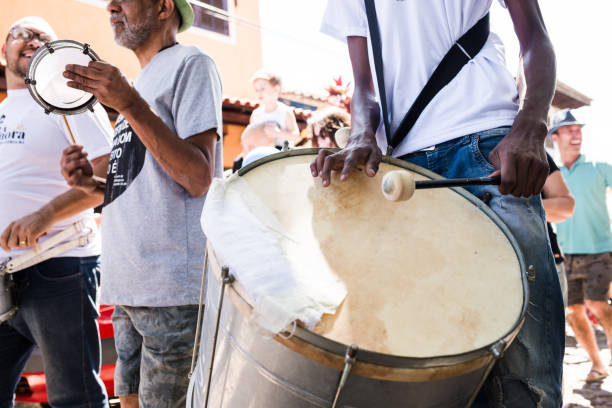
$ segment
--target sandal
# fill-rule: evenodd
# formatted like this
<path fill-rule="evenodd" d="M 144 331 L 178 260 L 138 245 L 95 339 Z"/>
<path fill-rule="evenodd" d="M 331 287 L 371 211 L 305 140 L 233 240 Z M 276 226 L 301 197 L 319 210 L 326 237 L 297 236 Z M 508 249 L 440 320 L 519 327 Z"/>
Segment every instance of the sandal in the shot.
<path fill-rule="evenodd" d="M 595 369 L 591 369 L 588 374 L 585 380 L 583 380 L 587 383 L 598 381 L 599 381 L 607 377 L 609 373 L 603 372 L 603 373 Z"/>

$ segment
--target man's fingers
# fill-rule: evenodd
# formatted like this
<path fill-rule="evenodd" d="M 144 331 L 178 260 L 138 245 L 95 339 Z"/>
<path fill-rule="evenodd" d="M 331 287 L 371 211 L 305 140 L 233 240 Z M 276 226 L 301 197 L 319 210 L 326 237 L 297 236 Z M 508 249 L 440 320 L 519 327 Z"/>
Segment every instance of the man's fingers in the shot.
<path fill-rule="evenodd" d="M 77 170 L 81 170 L 85 167 L 86 167 L 88 162 L 86 158 L 82 157 L 80 158 L 76 158 L 69 161 L 65 163 L 62 169 L 64 173 L 65 173 L 69 176 L 70 176 Z"/>
<path fill-rule="evenodd" d="M 324 150 L 320 150 L 315 159 L 311 165 L 311 171 L 313 176 L 315 177 L 319 176 L 323 168 L 325 160 L 326 157 L 334 153 L 330 151 L 323 149 Z"/>
<path fill-rule="evenodd" d="M 501 182 L 499 186 L 499 191 L 503 194 L 511 194 L 515 186 L 516 182 L 516 170 L 514 161 L 508 158 L 501 160 Z"/>
<path fill-rule="evenodd" d="M 538 186 L 542 174 L 540 168 L 539 163 L 535 162 L 529 166 L 529 170 L 525 172 L 526 181 L 525 186 L 524 197 L 529 197 L 539 193 Z"/>
<path fill-rule="evenodd" d="M 68 185 L 73 186 L 78 186 L 80 183 L 80 181 L 83 176 L 83 172 L 81 168 L 78 168 L 72 172 L 69 177 L 67 181 Z"/>
<path fill-rule="evenodd" d="M 352 171 L 360 164 L 363 162 L 354 151 L 345 158 L 340 176 L 340 180 L 343 181 L 347 179 Z"/>
<path fill-rule="evenodd" d="M 102 79 L 105 77 L 101 69 L 99 69 L 97 65 L 92 67 L 73 64 L 68 64 L 65 68 L 64 75 L 66 78 L 73 79 L 73 77 L 78 77 L 91 80 L 97 80 Z"/>
<path fill-rule="evenodd" d="M 0 237 L 0 247 L 6 251 L 10 251 L 10 249 L 8 245 L 8 242 L 12 228 L 13 224 L 14 223 L 10 223 L 5 229 Z"/>
<path fill-rule="evenodd" d="M 498 169 L 496 170 L 492 173 L 487 176 L 487 177 L 491 178 L 501 175 L 501 171 L 502 170 Z"/>
<path fill-rule="evenodd" d="M 379 168 L 379 165 L 382 159 L 381 152 L 379 151 L 372 151 L 369 156 L 366 163 L 365 168 L 366 174 L 371 177 L 375 176 Z"/>
<path fill-rule="evenodd" d="M 89 93 L 94 94 L 96 90 L 93 88 L 91 88 L 80 83 L 75 81 L 67 81 L 66 85 L 72 88 L 81 90 Z"/>
<path fill-rule="evenodd" d="M 331 170 L 339 170 L 346 164 L 346 160 L 343 153 L 339 152 L 326 157 L 324 163 L 321 173 L 322 182 L 323 186 L 329 186 L 331 179 Z"/>
<path fill-rule="evenodd" d="M 62 155 L 64 157 L 68 156 L 73 153 L 82 151 L 83 147 L 82 145 L 74 144 L 75 145 L 70 145 L 70 146 L 63 150 Z"/>
<path fill-rule="evenodd" d="M 540 194 L 549 175 L 550 169 L 547 162 L 539 162 L 538 168 L 539 168 L 538 176 L 535 178 L 533 194 Z"/>
<path fill-rule="evenodd" d="M 512 190 L 512 194 L 517 197 L 529 197 L 531 194 L 531 189 L 533 178 L 536 175 L 532 173 L 533 169 L 533 163 L 529 160 L 515 160 L 515 164 L 516 184 Z"/>
<path fill-rule="evenodd" d="M 26 244 L 26 238 L 25 233 L 23 233 L 21 228 L 18 224 L 14 222 L 11 229 L 9 239 L 8 237 L 7 243 L 8 247 L 13 248 L 18 248 L 22 246 L 21 243 Z"/>
<path fill-rule="evenodd" d="M 100 61 L 93 61 L 93 60 L 88 63 L 88 67 L 90 71 L 94 71 L 96 76 L 97 75 L 102 78 L 102 74 L 107 71 L 107 70 L 110 66 L 108 63 Z"/>

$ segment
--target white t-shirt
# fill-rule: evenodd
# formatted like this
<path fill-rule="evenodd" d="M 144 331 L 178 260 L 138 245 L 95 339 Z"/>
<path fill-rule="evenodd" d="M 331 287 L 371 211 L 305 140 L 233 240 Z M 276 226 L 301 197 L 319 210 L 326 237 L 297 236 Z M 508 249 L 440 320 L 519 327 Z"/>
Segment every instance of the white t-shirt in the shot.
<path fill-rule="evenodd" d="M 61 174 L 60 163 L 62 151 L 70 145 L 70 137 L 62 117 L 54 114 L 46 115 L 41 107 L 33 99 L 26 88 L 17 90 L 8 90 L 8 96 L 0 105 L 0 234 L 13 221 L 36 211 L 54 198 L 70 189 Z M 101 105 L 96 104 L 95 115 L 88 111 L 78 115 L 66 116 L 77 143 L 84 146 L 90 160 L 109 153 L 111 148 L 112 130 L 108 117 Z M 95 226 L 93 218 L 93 210 L 90 209 L 53 225 L 47 236 L 39 238 L 41 243 L 48 237 L 64 229 L 80 219 L 85 218 Z M 100 240 L 97 236 L 88 246 L 75 248 L 58 256 L 88 256 L 100 254 Z M 12 250 L 9 254 L 0 248 L 0 258 L 13 257 L 23 252 L 23 250 Z"/>
<path fill-rule="evenodd" d="M 253 111 L 251 116 L 250 123 L 252 125 L 256 125 L 264 123 L 273 123 L 278 125 L 281 130 L 287 130 L 287 120 L 288 112 L 292 111 L 291 107 L 281 102 L 277 102 L 277 107 L 274 111 L 270 112 L 266 112 L 264 106 L 260 106 Z"/>
<path fill-rule="evenodd" d="M 455 42 L 489 11 L 492 0 L 428 0 L 418 1 L 376 0 L 376 8 L 381 36 L 385 86 L 392 133 L 397 129 L 401 121 L 439 63 Z M 408 135 L 392 154 L 396 157 L 475 132 L 512 124 L 518 110 L 518 96 L 514 79 L 506 67 L 503 44 L 497 35 L 491 33 L 485 45 L 478 55 L 464 66 L 451 83 L 441 90 L 425 109 Z M 322 32 L 344 41 L 350 36 L 368 37 L 368 24 L 363 0 L 329 0 L 321 28 Z M 377 133 L 378 145 L 385 153 L 387 144 L 382 121 Z M 368 40 L 371 69 L 377 94 L 378 90 L 370 40 Z"/>

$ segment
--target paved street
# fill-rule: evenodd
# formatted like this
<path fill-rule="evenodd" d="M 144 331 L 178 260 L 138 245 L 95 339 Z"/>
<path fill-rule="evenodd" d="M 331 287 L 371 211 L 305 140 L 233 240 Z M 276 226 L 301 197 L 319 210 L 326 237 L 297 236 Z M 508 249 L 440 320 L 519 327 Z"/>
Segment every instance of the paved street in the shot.
<path fill-rule="evenodd" d="M 590 364 L 586 354 L 583 349 L 577 346 L 575 339 L 571 330 L 568 325 L 566 339 L 566 351 L 564 364 L 565 382 L 564 393 L 565 399 L 564 408 L 612 408 L 612 375 L 604 380 L 587 384 L 583 380 L 587 374 L 590 368 Z M 610 353 L 603 331 L 597 330 L 597 337 L 600 348 L 603 361 L 610 361 Z M 40 406 L 29 404 L 17 404 L 17 408 L 36 408 Z"/>
<path fill-rule="evenodd" d="M 566 408 L 597 408 L 612 407 L 612 376 L 608 377 L 604 380 L 587 384 L 583 381 L 590 369 L 590 364 L 586 352 L 576 344 L 575 339 L 569 325 L 566 329 L 566 351 L 564 363 L 565 383 L 564 392 Z M 597 330 L 597 338 L 601 353 L 602 360 L 606 362 L 610 360 L 610 351 L 606 342 L 606 338 L 601 330 Z"/>

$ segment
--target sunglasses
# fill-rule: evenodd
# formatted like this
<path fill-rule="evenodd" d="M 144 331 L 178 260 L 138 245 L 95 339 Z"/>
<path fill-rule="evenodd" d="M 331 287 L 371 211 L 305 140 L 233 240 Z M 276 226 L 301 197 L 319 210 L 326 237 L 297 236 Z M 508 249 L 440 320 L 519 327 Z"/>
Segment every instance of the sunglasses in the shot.
<path fill-rule="evenodd" d="M 16 26 L 11 29 L 9 33 L 11 37 L 12 37 L 16 40 L 24 42 L 29 42 L 36 38 L 40 42 L 44 44 L 48 43 L 48 42 L 52 41 L 52 37 L 47 34 L 43 33 L 38 33 L 24 27 Z"/>

